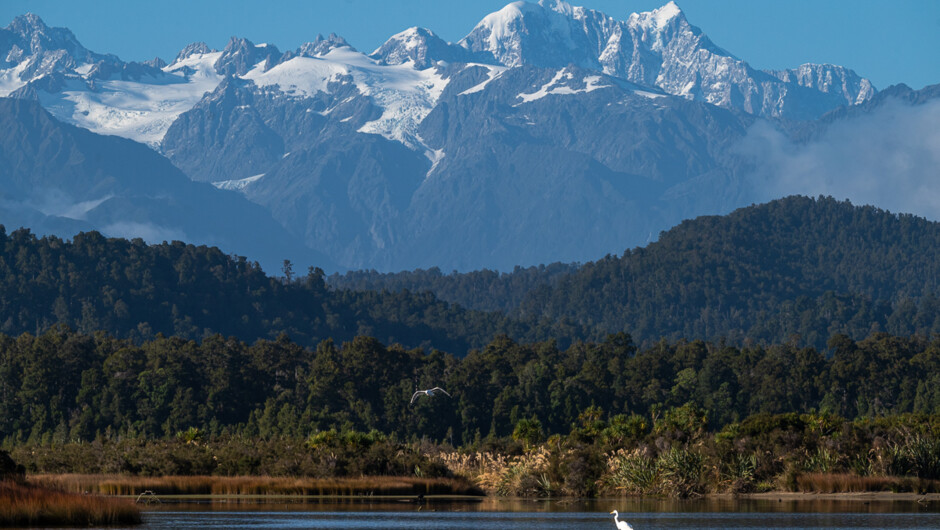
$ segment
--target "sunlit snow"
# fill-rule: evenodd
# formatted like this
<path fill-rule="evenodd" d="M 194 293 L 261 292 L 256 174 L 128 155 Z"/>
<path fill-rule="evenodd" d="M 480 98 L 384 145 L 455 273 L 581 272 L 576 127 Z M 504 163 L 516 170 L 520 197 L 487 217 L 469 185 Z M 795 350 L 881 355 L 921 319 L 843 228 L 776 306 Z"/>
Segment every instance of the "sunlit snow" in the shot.
<path fill-rule="evenodd" d="M 634 27 L 638 27 L 648 31 L 653 30 L 660 30 L 666 27 L 672 19 L 681 14 L 680 8 L 672 0 L 663 6 L 650 12 L 636 13 L 631 14 L 627 23 Z"/>
<path fill-rule="evenodd" d="M 264 173 L 240 179 L 227 180 L 212 182 L 212 185 L 219 189 L 234 191 L 241 191 L 250 184 L 259 180 L 265 175 Z"/>
<path fill-rule="evenodd" d="M 79 220 L 84 220 L 89 212 L 113 197 L 112 193 L 97 199 L 76 202 L 70 197 L 64 193 L 53 189 L 43 191 L 41 202 L 32 206 L 47 216 L 56 216 Z"/>
<path fill-rule="evenodd" d="M 440 162 L 444 159 L 445 153 L 443 149 L 439 149 L 435 150 L 427 150 L 424 155 L 430 160 L 432 164 L 426 174 L 426 178 L 430 176 L 435 170 L 438 166 Z"/>
<path fill-rule="evenodd" d="M 505 67 L 486 65 L 477 65 L 473 64 L 467 66 L 482 66 L 488 69 L 487 79 L 476 85 L 458 94 L 459 95 L 466 95 L 483 91 L 488 84 L 508 69 Z"/>
<path fill-rule="evenodd" d="M 651 99 L 663 98 L 667 96 L 664 94 L 660 94 L 642 90 L 634 90 L 633 92 L 638 95 Z"/>
<path fill-rule="evenodd" d="M 156 77 L 146 76 L 137 81 L 117 79 L 103 80 L 94 80 L 95 90 L 89 90 L 85 80 L 70 79 L 60 93 L 40 92 L 40 103 L 56 117 L 100 134 L 121 136 L 155 147 L 159 145 L 166 132 L 179 115 L 191 109 L 206 93 L 215 89 L 222 79 L 215 71 L 213 66 L 220 52 L 205 54 L 196 54 L 163 69 L 166 75 Z"/>
<path fill-rule="evenodd" d="M 292 96 L 311 97 L 320 92 L 327 92 L 328 83 L 332 80 L 336 80 L 339 76 L 347 75 L 350 71 L 344 65 L 331 61 L 319 58 L 301 57 L 295 57 L 266 71 L 260 65 L 245 74 L 243 78 L 251 80 L 257 85 L 264 87 L 277 85 L 282 92 Z"/>
<path fill-rule="evenodd" d="M 549 95 L 568 95 L 582 93 L 587 93 L 601 88 L 605 88 L 612 85 L 600 85 L 601 80 L 601 76 L 588 76 L 584 78 L 585 87 L 576 89 L 558 83 L 563 80 L 573 80 L 573 74 L 564 68 L 556 73 L 554 77 L 547 83 L 541 87 L 536 92 L 519 94 L 517 98 L 522 99 L 523 103 L 528 103 L 540 99 Z"/>
<path fill-rule="evenodd" d="M 360 93 L 371 98 L 377 106 L 383 109 L 383 113 L 378 119 L 366 123 L 359 128 L 358 132 L 379 134 L 389 139 L 400 142 L 413 149 L 421 148 L 422 144 L 417 136 L 417 128 L 420 123 L 430 112 L 448 83 L 434 68 L 416 70 L 412 62 L 396 65 L 383 66 L 362 54 L 344 47 L 331 50 L 324 58 L 347 66 Z"/>
<path fill-rule="evenodd" d="M 20 75 L 29 65 L 29 61 L 23 61 L 15 67 L 0 71 L 0 97 L 7 97 L 9 94 L 25 85 L 27 82 L 20 80 Z"/>
<path fill-rule="evenodd" d="M 433 69 L 417 70 L 411 61 L 398 65 L 381 65 L 367 56 L 348 47 L 337 47 L 319 58 L 295 57 L 266 71 L 259 65 L 243 76 L 261 86 L 277 86 L 281 92 L 294 97 L 311 97 L 320 92 L 329 92 L 329 83 L 349 75 L 361 94 L 371 99 L 384 112 L 378 119 L 365 123 L 359 128 L 359 132 L 377 134 L 415 149 L 423 149 L 423 145 L 417 137 L 417 127 L 432 109 L 448 82 Z"/>

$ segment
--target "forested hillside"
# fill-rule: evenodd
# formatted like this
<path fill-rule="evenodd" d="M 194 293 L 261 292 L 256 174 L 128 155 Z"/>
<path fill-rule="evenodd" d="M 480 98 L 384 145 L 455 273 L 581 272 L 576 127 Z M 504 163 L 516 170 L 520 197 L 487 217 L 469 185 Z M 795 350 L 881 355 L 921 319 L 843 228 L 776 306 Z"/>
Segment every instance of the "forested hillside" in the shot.
<path fill-rule="evenodd" d="M 822 348 L 830 336 L 840 332 L 859 340 L 875 330 L 901 335 L 940 333 L 940 224 L 909 215 L 896 215 L 870 206 L 858 207 L 829 198 L 791 197 L 738 210 L 727 216 L 699 217 L 663 233 L 657 242 L 579 266 L 555 264 L 545 267 L 519 268 L 503 275 L 490 271 L 443 274 L 434 269 L 392 274 L 353 272 L 329 277 L 331 285 L 370 289 L 430 291 L 442 299 L 473 308 L 500 309 L 518 320 L 556 321 L 564 318 L 593 331 L 596 340 L 611 332 L 627 331 L 641 344 L 648 345 L 662 338 L 723 338 L 734 343 L 753 341 L 768 343 L 793 341 Z"/>
<path fill-rule="evenodd" d="M 80 233 L 67 242 L 53 236 L 37 238 L 26 229 L 8 233 L 0 225 L 0 332 L 16 335 L 23 332 L 40 333 L 58 322 L 89 334 L 100 330 L 138 342 L 152 338 L 159 333 L 184 339 L 198 339 L 217 333 L 251 342 L 286 334 L 299 345 L 315 347 L 322 339 L 350 340 L 357 335 L 370 335 L 387 342 L 462 353 L 486 343 L 498 332 L 521 338 L 540 332 L 545 338 L 554 332 L 550 325 L 539 330 L 518 324 L 499 314 L 467 311 L 426 294 L 337 291 L 327 289 L 319 268 L 295 275 L 286 265 L 283 278 L 266 276 L 257 263 L 225 254 L 213 247 L 187 245 L 177 241 L 149 246 L 141 240 L 108 239 L 96 232 Z M 578 334 L 570 329 L 561 334 Z"/>
<path fill-rule="evenodd" d="M 100 330 L 139 342 L 160 333 L 195 340 L 217 333 L 249 342 L 285 334 L 302 346 L 313 347 L 328 337 L 343 342 L 361 334 L 408 347 L 436 348 L 460 355 L 501 333 L 520 341 L 558 340 L 561 348 L 579 339 L 602 340 L 608 333 L 627 332 L 644 348 L 663 338 L 720 340 L 736 345 L 790 343 L 823 349 L 830 336 L 841 333 L 858 340 L 878 331 L 904 336 L 940 333 L 940 224 L 908 215 L 900 215 L 825 198 L 791 197 L 717 217 L 704 217 L 682 223 L 650 245 L 579 266 L 562 264 L 525 268 L 502 274 L 491 271 L 444 274 L 435 269 L 384 275 L 367 271 L 326 278 L 318 268 L 295 273 L 287 266 L 280 277 L 267 276 L 256 264 L 209 247 L 188 245 L 178 242 L 149 245 L 140 240 L 108 239 L 94 232 L 79 234 L 72 241 L 36 237 L 24 230 L 0 234 L 0 332 L 15 335 L 26 331 L 37 334 L 60 322 L 87 333 Z"/>
<path fill-rule="evenodd" d="M 663 234 L 657 243 L 587 264 L 552 287 L 536 289 L 521 305 L 515 315 L 554 319 L 566 317 L 589 327 L 606 330 L 627 330 L 644 343 L 664 337 L 727 338 L 733 342 L 748 340 L 781 342 L 793 339 L 820 347 L 832 334 L 843 333 L 857 339 L 879 330 L 901 335 L 940 333 L 940 225 L 912 215 L 896 215 L 870 206 L 858 207 L 829 198 L 791 197 L 738 210 L 727 216 L 703 217 L 686 222 Z"/>

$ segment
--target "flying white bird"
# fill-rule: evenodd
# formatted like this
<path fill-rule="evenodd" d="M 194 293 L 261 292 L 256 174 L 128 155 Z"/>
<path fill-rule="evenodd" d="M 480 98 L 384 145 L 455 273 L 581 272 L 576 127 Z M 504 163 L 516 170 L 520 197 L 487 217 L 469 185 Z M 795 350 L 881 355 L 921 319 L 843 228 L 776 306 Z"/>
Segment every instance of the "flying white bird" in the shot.
<path fill-rule="evenodd" d="M 618 520 L 618 514 L 617 510 L 613 510 L 615 511 L 610 512 L 614 517 L 614 521 L 618 530 L 632 530 L 632 528 L 626 521 L 622 521 Z"/>
<path fill-rule="evenodd" d="M 419 390 L 414 393 L 411 399 L 410 403 L 413 404 L 418 396 L 423 394 L 428 396 L 433 397 L 435 393 L 440 392 L 449 397 L 452 397 L 445 390 L 439 387 L 435 387 L 427 390 Z"/>

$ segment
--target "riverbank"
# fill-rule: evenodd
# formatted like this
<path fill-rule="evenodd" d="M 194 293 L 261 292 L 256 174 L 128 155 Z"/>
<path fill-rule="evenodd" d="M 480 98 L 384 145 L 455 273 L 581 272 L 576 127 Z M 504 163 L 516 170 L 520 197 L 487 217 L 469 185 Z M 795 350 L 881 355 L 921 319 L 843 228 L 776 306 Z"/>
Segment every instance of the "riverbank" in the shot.
<path fill-rule="evenodd" d="M 715 498 L 732 498 L 756 500 L 783 501 L 820 501 L 825 500 L 871 502 L 889 502 L 893 501 L 904 502 L 940 503 L 940 493 L 892 492 L 879 491 L 865 492 L 845 492 L 831 493 L 809 492 L 790 492 L 782 491 L 778 492 L 753 493 L 736 495 L 728 494 L 717 494 L 708 496 Z"/>
<path fill-rule="evenodd" d="M 116 475 L 70 474 L 40 474 L 27 477 L 30 483 L 72 493 L 92 493 L 115 496 L 136 496 L 148 491 L 159 496 L 173 495 L 248 496 L 303 496 L 307 497 L 342 496 L 419 496 L 439 495 L 483 497 L 485 492 L 466 479 L 458 478 L 430 478 L 385 476 L 361 477 L 324 478 L 250 476 L 165 476 L 151 477 Z"/>
<path fill-rule="evenodd" d="M 166 500 L 199 499 L 208 500 L 219 498 L 280 502 L 286 499 L 342 499 L 366 497 L 403 500 L 434 497 L 440 499 L 515 499 L 531 501 L 554 500 L 565 502 L 578 498 L 565 496 L 543 497 L 508 497 L 489 494 L 465 478 L 429 478 L 384 476 L 332 478 L 302 478 L 255 476 L 232 477 L 216 476 L 171 476 L 149 477 L 118 475 L 72 474 L 38 474 L 28 476 L 28 483 L 34 486 L 73 494 L 136 497 L 146 492 Z M 755 493 L 707 493 L 697 498 L 721 500 L 742 499 L 761 501 L 815 501 L 819 500 L 864 501 L 940 502 L 940 492 L 936 492 L 936 481 L 923 481 L 922 486 L 931 486 L 935 492 L 927 492 L 923 489 L 867 491 L 792 491 L 778 490 Z M 612 498 L 661 500 L 669 497 L 659 496 L 628 495 Z M 832 475 L 832 484 L 839 475 Z M 896 478 L 910 482 L 911 478 Z M 897 486 L 888 480 L 885 484 Z"/>
<path fill-rule="evenodd" d="M 93 495 L 85 495 L 65 492 L 11 480 L 0 481 L 0 527 L 93 526 L 132 525 L 141 523 L 141 513 L 132 501 Z"/>

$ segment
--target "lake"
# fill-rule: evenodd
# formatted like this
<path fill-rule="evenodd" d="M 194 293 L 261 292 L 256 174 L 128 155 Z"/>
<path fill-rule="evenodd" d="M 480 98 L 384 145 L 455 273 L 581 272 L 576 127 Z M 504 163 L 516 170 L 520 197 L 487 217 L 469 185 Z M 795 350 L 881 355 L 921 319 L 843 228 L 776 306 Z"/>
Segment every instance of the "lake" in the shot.
<path fill-rule="evenodd" d="M 292 528 L 337 529 L 356 528 L 427 529 L 578 529 L 615 528 L 609 511 L 616 509 L 621 512 L 620 518 L 630 523 L 635 530 L 672 528 L 697 529 L 829 528 L 834 529 L 940 529 L 940 506 L 937 502 L 921 503 L 910 501 L 853 501 L 835 500 L 793 501 L 714 499 L 693 501 L 613 499 L 586 501 L 539 501 L 486 499 L 482 501 L 412 503 L 380 500 L 338 503 L 331 501 L 272 504 L 240 501 L 166 504 L 145 508 L 143 525 L 135 528 L 156 529 L 199 528 L 217 529 L 238 528 L 281 529 Z"/>

